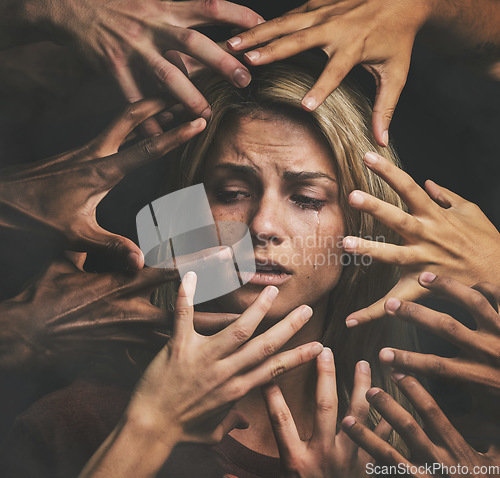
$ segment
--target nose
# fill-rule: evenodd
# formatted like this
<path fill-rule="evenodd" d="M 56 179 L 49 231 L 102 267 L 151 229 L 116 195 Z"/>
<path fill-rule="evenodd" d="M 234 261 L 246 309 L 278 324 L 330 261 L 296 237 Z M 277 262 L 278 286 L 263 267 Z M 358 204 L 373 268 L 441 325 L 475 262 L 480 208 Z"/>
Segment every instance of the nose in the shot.
<path fill-rule="evenodd" d="M 249 222 L 249 229 L 255 245 L 264 245 L 270 242 L 275 245 L 281 244 L 285 238 L 284 222 L 285 217 L 280 211 L 279 198 L 264 194 L 256 205 Z"/>

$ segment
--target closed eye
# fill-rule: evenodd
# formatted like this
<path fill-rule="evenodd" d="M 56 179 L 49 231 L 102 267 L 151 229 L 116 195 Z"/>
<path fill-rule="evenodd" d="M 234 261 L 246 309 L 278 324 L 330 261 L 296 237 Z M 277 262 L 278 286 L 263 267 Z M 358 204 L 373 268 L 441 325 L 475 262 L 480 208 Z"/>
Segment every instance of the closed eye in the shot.
<path fill-rule="evenodd" d="M 320 210 L 324 206 L 326 202 L 325 200 L 321 200 L 307 196 L 301 195 L 292 195 L 291 199 L 299 208 L 305 209 Z"/>

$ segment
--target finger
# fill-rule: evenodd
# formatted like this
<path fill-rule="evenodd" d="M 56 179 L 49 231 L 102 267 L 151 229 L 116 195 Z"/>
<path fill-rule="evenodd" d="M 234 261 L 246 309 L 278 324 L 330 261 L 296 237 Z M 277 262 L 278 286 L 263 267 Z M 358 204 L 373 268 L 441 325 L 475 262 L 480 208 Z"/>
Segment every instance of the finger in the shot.
<path fill-rule="evenodd" d="M 304 305 L 294 310 L 283 319 L 261 335 L 257 336 L 234 352 L 229 358 L 227 366 L 227 370 L 233 374 L 243 369 L 253 366 L 279 351 L 284 344 L 286 343 L 305 325 L 312 315 L 312 309 L 308 306 Z M 239 321 L 229 327 L 234 327 Z"/>
<path fill-rule="evenodd" d="M 248 86 L 251 80 L 251 76 L 248 70 L 245 66 L 229 53 L 223 50 L 219 45 L 202 34 L 194 30 L 189 30 L 187 34 L 185 29 L 176 29 L 177 43 L 177 49 L 201 62 L 219 74 L 234 85 L 241 88 Z"/>
<path fill-rule="evenodd" d="M 338 405 L 335 364 L 333 354 L 331 349 L 325 347 L 317 359 L 317 375 L 316 398 L 316 405 L 313 434 L 310 444 L 317 444 L 323 447 L 333 447 L 335 440 L 337 419 Z"/>
<path fill-rule="evenodd" d="M 384 75 L 378 75 L 376 66 L 369 69 L 376 76 L 377 86 L 377 91 L 373 111 L 372 125 L 376 141 L 379 145 L 384 147 L 388 146 L 389 140 L 389 127 L 397 104 L 401 93 L 405 85 L 409 68 L 409 61 L 405 61 L 402 65 L 396 65 L 390 63 L 383 66 L 384 70 Z"/>
<path fill-rule="evenodd" d="M 434 204 L 426 193 L 408 174 L 385 158 L 373 152 L 367 152 L 363 158 L 366 165 L 370 169 L 381 178 L 390 185 L 393 190 L 398 194 L 408 207 L 411 213 L 420 213 L 424 214 L 429 212 L 429 208 Z"/>
<path fill-rule="evenodd" d="M 355 65 L 356 63 L 351 52 L 335 52 L 331 57 L 322 73 L 311 89 L 302 100 L 302 106 L 308 111 L 312 111 L 322 104 L 326 99 L 340 84 Z"/>
<path fill-rule="evenodd" d="M 241 316 L 238 314 L 221 313 L 199 312 L 194 312 L 194 321 L 195 329 L 199 334 L 206 335 L 212 335 L 222 330 L 237 320 Z"/>
<path fill-rule="evenodd" d="M 354 379 L 354 384 L 348 409 L 346 415 L 353 416 L 358 423 L 365 424 L 368 416 L 369 408 L 369 404 L 366 398 L 366 394 L 371 386 L 371 371 L 369 363 L 365 361 L 361 361 L 356 364 Z M 339 444 L 344 453 L 348 453 L 353 460 L 359 448 L 352 441 L 341 429 L 334 441 Z"/>
<path fill-rule="evenodd" d="M 177 67 L 185 76 L 189 76 L 185 65 L 181 57 L 179 52 L 175 50 L 168 50 L 162 53 L 165 59 Z"/>
<path fill-rule="evenodd" d="M 174 318 L 174 331 L 175 343 L 179 342 L 182 343 L 187 341 L 194 331 L 193 317 L 194 311 L 193 303 L 197 279 L 196 273 L 191 271 L 186 273 L 179 288 L 176 304 Z"/>
<path fill-rule="evenodd" d="M 211 112 L 208 102 L 192 83 L 179 69 L 169 62 L 153 48 L 146 48 L 141 45 L 138 49 L 138 53 L 141 54 L 145 62 L 151 69 L 160 83 L 164 85 L 169 92 L 180 102 L 184 104 L 194 115 L 209 119 Z"/>
<path fill-rule="evenodd" d="M 200 1 L 200 7 L 195 10 L 201 23 L 192 23 L 188 26 L 207 25 L 214 25 L 223 24 L 228 25 L 246 30 L 264 22 L 263 17 L 247 7 L 226 1 Z"/>
<path fill-rule="evenodd" d="M 285 466 L 293 460 L 294 456 L 302 446 L 302 442 L 297 429 L 292 415 L 278 385 L 274 384 L 270 384 L 262 387 L 262 390 L 268 414 L 279 451 L 280 459 Z"/>
<path fill-rule="evenodd" d="M 298 31 L 304 28 L 312 26 L 312 20 L 305 21 L 302 15 L 291 14 L 286 16 L 276 18 L 255 27 L 228 40 L 227 43 L 229 48 L 234 51 L 239 51 L 251 48 L 255 46 L 269 41 Z"/>
<path fill-rule="evenodd" d="M 378 462 L 384 464 L 397 467 L 400 464 L 410 469 L 411 464 L 388 443 L 380 438 L 365 426 L 357 423 L 354 417 L 349 416 L 344 418 L 341 425 L 344 432 L 356 443 Z"/>
<path fill-rule="evenodd" d="M 414 301 L 430 293 L 419 285 L 416 277 L 407 276 L 403 276 L 387 295 L 370 306 L 350 314 L 346 319 L 346 327 L 353 327 L 359 324 L 366 323 L 380 318 L 386 316 L 386 312 L 384 306 L 386 301 L 391 297 L 398 297 L 403 300 Z"/>
<path fill-rule="evenodd" d="M 222 438 L 234 429 L 246 429 L 249 427 L 249 423 L 243 414 L 234 410 L 230 410 L 228 414 L 221 422 L 217 428 L 220 430 L 220 437 Z"/>
<path fill-rule="evenodd" d="M 376 219 L 392 229 L 405 238 L 413 240 L 416 234 L 417 236 L 422 228 L 420 221 L 396 206 L 388 203 L 369 194 L 362 191 L 356 190 L 351 192 L 348 199 L 351 206 L 358 210 L 366 212 Z"/>
<path fill-rule="evenodd" d="M 64 255 L 66 256 L 68 260 L 72 262 L 78 270 L 82 271 L 84 270 L 83 268 L 87 257 L 87 253 L 82 253 L 70 251 L 65 251 Z"/>
<path fill-rule="evenodd" d="M 274 286 L 268 286 L 261 292 L 248 309 L 243 312 L 238 320 L 214 336 L 214 348 L 218 349 L 218 354 L 220 358 L 225 357 L 244 344 L 251 337 L 262 320 L 270 309 L 279 292 L 278 288 Z"/>
<path fill-rule="evenodd" d="M 415 378 L 394 372 L 392 376 L 398 387 L 406 396 L 422 419 L 426 428 L 433 437 L 439 437 L 440 442 L 446 445 L 449 450 L 467 450 L 469 447 L 463 438 L 453 426 L 432 397 L 425 389 Z"/>
<path fill-rule="evenodd" d="M 109 232 L 98 226 L 80 231 L 81 237 L 74 241 L 73 247 L 103 255 L 109 258 L 115 263 L 124 269 L 137 270 L 141 269 L 144 265 L 144 257 L 142 251 L 134 242 L 127 238 Z"/>
<path fill-rule="evenodd" d="M 497 332 L 500 328 L 500 318 L 496 309 L 492 307 L 492 303 L 495 299 L 488 300 L 486 296 L 476 289 L 471 288 L 451 278 L 436 276 L 431 273 L 424 273 L 419 276 L 419 281 L 422 286 L 433 292 L 441 294 L 466 308 L 480 327 L 486 327 L 491 328 Z"/>
<path fill-rule="evenodd" d="M 385 441 L 389 440 L 393 430 L 392 426 L 383 418 L 382 417 L 374 430 L 374 433 L 379 437 Z"/>
<path fill-rule="evenodd" d="M 163 156 L 168 152 L 176 148 L 201 132 L 206 127 L 206 122 L 203 118 L 199 118 L 189 123 L 186 123 L 172 130 L 152 138 L 148 138 L 133 146 L 125 150 L 119 152 L 105 159 L 105 161 L 113 161 L 116 168 L 116 174 L 113 176 L 116 183 L 124 176 L 131 171 L 139 167 Z"/>
<path fill-rule="evenodd" d="M 294 349 L 277 354 L 269 358 L 253 369 L 233 379 L 233 384 L 231 396 L 231 400 L 237 400 L 254 388 L 259 387 L 270 382 L 283 374 L 300 366 L 316 358 L 324 347 L 319 342 L 313 342 L 298 347 Z"/>
<path fill-rule="evenodd" d="M 145 98 L 137 83 L 128 64 L 128 59 L 124 62 L 121 60 L 113 62 L 114 71 L 114 75 L 123 94 L 127 101 L 132 104 L 139 102 Z M 141 125 L 141 130 L 146 137 L 154 136 L 162 133 L 163 131 L 159 125 L 155 120 L 148 117 Z"/>
<path fill-rule="evenodd" d="M 413 249 L 408 246 L 401 246 L 377 241 L 373 241 L 358 237 L 352 236 L 346 236 L 343 240 L 343 247 L 346 252 L 367 256 L 379 262 L 401 266 L 406 266 L 413 265 L 419 262 Z"/>
<path fill-rule="evenodd" d="M 322 46 L 324 42 L 324 36 L 322 36 L 319 28 L 305 28 L 298 31 L 292 32 L 284 37 L 275 40 L 257 49 L 248 52 L 244 54 L 245 60 L 253 66 L 269 64 L 298 54 L 303 51 Z"/>
<path fill-rule="evenodd" d="M 419 374 L 433 378 L 445 379 L 464 383 L 469 383 L 478 386 L 492 393 L 500 394 L 500 375 L 495 367 L 467 361 L 459 358 L 445 358 L 430 354 L 423 354 L 395 349 L 389 348 L 385 348 L 380 351 L 379 356 L 380 361 L 384 364 L 405 372 Z"/>
<path fill-rule="evenodd" d="M 472 289 L 476 290 L 482 294 L 489 302 L 492 308 L 499 314 L 500 300 L 500 287 L 490 283 L 485 282 L 481 282 L 472 286 Z"/>
<path fill-rule="evenodd" d="M 400 301 L 398 299 L 390 298 L 385 302 L 385 309 L 388 315 L 392 315 L 411 323 L 431 332 L 463 349 L 477 348 L 475 345 L 476 337 L 475 333 L 447 314 L 441 313 L 412 302 Z"/>
<path fill-rule="evenodd" d="M 95 145 L 97 148 L 97 155 L 100 157 L 108 156 L 117 152 L 120 146 L 130 132 L 131 132 L 146 119 L 156 114 L 162 110 L 167 106 L 166 102 L 160 99 L 147 99 L 128 105 L 121 115 L 112 122 L 103 133 L 96 138 Z"/>
<path fill-rule="evenodd" d="M 425 183 L 425 189 L 430 197 L 438 204 L 442 207 L 447 209 L 451 207 L 462 205 L 468 202 L 464 198 L 445 188 L 440 186 L 431 180 L 427 180 Z"/>
<path fill-rule="evenodd" d="M 395 401 L 392 397 L 382 390 L 378 388 L 371 388 L 367 394 L 367 398 L 370 403 L 394 429 L 401 437 L 405 442 L 411 452 L 412 456 L 417 456 L 421 459 L 433 460 L 433 453 L 434 445 L 427 436 L 418 424 L 414 417 Z"/>

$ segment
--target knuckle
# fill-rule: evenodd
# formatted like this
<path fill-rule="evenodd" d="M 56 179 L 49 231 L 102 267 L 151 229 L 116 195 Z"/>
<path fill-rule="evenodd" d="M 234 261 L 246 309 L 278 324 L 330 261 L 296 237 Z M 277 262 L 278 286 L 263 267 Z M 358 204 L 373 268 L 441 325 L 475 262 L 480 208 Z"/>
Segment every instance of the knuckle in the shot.
<path fill-rule="evenodd" d="M 153 138 L 147 138 L 145 139 L 139 143 L 138 147 L 139 153 L 144 155 L 147 157 L 156 157 L 159 153 L 158 142 Z"/>
<path fill-rule="evenodd" d="M 124 119 L 131 123 L 135 123 L 138 118 L 139 114 L 139 108 L 137 104 L 138 103 L 132 103 L 127 106 L 124 110 L 122 116 Z"/>
<path fill-rule="evenodd" d="M 263 357 L 267 357 L 275 354 L 277 350 L 277 345 L 269 341 L 265 341 L 262 345 L 262 355 Z"/>
<path fill-rule="evenodd" d="M 404 430 L 405 430 L 407 434 L 413 435 L 413 436 L 417 434 L 419 430 L 419 427 L 416 421 L 412 418 L 407 418 L 403 421 L 402 426 Z"/>
<path fill-rule="evenodd" d="M 274 360 L 270 365 L 269 375 L 271 379 L 277 378 L 285 372 L 286 372 L 287 368 L 285 363 L 284 363 L 280 360 Z"/>
<path fill-rule="evenodd" d="M 434 400 L 430 399 L 425 399 L 422 405 L 422 413 L 426 415 L 427 417 L 432 418 L 436 418 L 441 415 L 440 414 L 440 410 L 437 404 Z"/>
<path fill-rule="evenodd" d="M 234 338 L 237 343 L 243 343 L 247 341 L 251 335 L 251 331 L 249 330 L 244 326 L 240 326 L 234 330 L 233 333 Z"/>
<path fill-rule="evenodd" d="M 183 29 L 180 33 L 178 39 L 181 44 L 182 45 L 189 50 L 195 48 L 196 44 L 198 41 L 199 37 L 199 33 L 194 30 L 190 29 Z"/>
<path fill-rule="evenodd" d="M 121 242 L 118 238 L 114 238 L 107 242 L 105 247 L 106 253 L 107 255 L 111 257 L 118 257 L 121 250 Z"/>
<path fill-rule="evenodd" d="M 329 397 L 324 397 L 317 401 L 316 407 L 319 412 L 324 412 L 328 413 L 334 411 L 336 411 L 337 406 L 336 401 Z"/>
<path fill-rule="evenodd" d="M 447 314 L 441 314 L 437 322 L 439 326 L 440 329 L 444 332 L 450 335 L 455 335 L 458 331 L 458 322 Z"/>
<path fill-rule="evenodd" d="M 203 3 L 203 10 L 206 16 L 214 18 L 220 13 L 221 5 L 221 4 L 220 0 L 204 0 Z"/>
<path fill-rule="evenodd" d="M 270 417 L 271 423 L 276 427 L 280 429 L 282 428 L 286 428 L 290 423 L 290 415 L 285 411 L 281 409 L 278 409 L 273 412 Z"/>

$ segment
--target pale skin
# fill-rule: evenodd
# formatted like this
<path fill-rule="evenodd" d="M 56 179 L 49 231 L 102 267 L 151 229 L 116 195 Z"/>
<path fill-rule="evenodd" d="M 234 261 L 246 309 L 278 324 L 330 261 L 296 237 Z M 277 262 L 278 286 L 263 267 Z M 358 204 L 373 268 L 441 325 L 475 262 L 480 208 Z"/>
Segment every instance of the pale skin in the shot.
<path fill-rule="evenodd" d="M 252 80 L 247 68 L 230 54 L 207 37 L 191 28 L 219 24 L 248 29 L 263 21 L 262 17 L 245 7 L 223 0 L 196 0 L 181 2 L 153 0 L 116 0 L 109 2 L 90 0 L 6 0 L 0 7 L 0 49 L 32 41 L 52 39 L 76 46 L 85 59 L 106 68 L 116 80 L 127 100 L 132 104 L 143 99 L 143 93 L 134 73 L 141 62 L 155 80 L 194 115 L 209 119 L 211 112 L 209 104 L 188 78 L 186 69 L 180 55 L 185 54 L 197 60 L 238 87 L 244 87 Z M 149 119 L 144 126 L 149 135 L 161 133 L 162 129 L 155 120 Z"/>
<path fill-rule="evenodd" d="M 310 0 L 300 7 L 228 40 L 228 47 L 235 52 L 248 50 L 244 57 L 250 65 L 264 65 L 313 48 L 321 48 L 329 58 L 322 75 L 303 99 L 302 104 L 306 110 L 314 110 L 336 88 L 355 65 L 361 65 L 374 76 L 377 87 L 373 116 L 373 129 L 376 140 L 381 146 L 387 146 L 389 137 L 388 130 L 398 99 L 407 79 L 413 45 L 417 34 L 421 31 L 429 35 L 431 45 L 447 42 L 447 53 L 464 57 L 483 67 L 492 78 L 500 79 L 500 4 L 494 0 L 462 0 L 451 2 L 436 0 L 406 0 L 396 1 L 374 0 Z"/>
<path fill-rule="evenodd" d="M 401 235 L 404 244 L 397 245 L 350 236 L 344 237 L 344 249 L 351 253 L 370 255 L 374 260 L 397 265 L 401 268 L 401 277 L 392 290 L 377 302 L 348 316 L 345 323 L 350 327 L 383 317 L 386 313 L 384 305 L 388 298 L 397 297 L 401 300 L 414 301 L 430 293 L 418 281 L 419 275 L 425 271 L 453 278 L 469 286 L 484 281 L 500 285 L 500 233 L 476 205 L 429 180 L 425 184 L 425 191 L 406 173 L 376 153 L 367 153 L 364 158 L 365 165 L 388 183 L 400 196 L 409 209 L 408 213 L 362 191 L 353 191 L 349 197 L 350 206 L 369 214 Z"/>
<path fill-rule="evenodd" d="M 147 433 L 147 439 L 137 447 L 137 437 L 132 441 L 137 450 L 126 453 L 132 442 L 131 437 L 143 436 L 144 431 L 136 432 L 128 423 L 129 412 L 81 476 L 110 476 L 124 454 L 133 476 L 150 476 L 155 470 L 139 469 L 154 463 L 155 469 L 162 465 L 177 440 L 215 443 L 227 432 L 242 444 L 255 451 L 277 458 L 280 454 L 268 412 L 276 409 L 276 402 L 266 403 L 258 386 L 275 379 L 270 396 L 286 398 L 299 439 L 306 442 L 312 437 L 317 422 L 325 415 L 330 429 L 337 404 L 324 399 L 336 386 L 332 352 L 326 351 L 316 366 L 320 376 L 317 399 L 311 399 L 307 382 L 314 371 L 312 360 L 323 350 L 314 348 L 322 333 L 327 296 L 339 279 L 341 264 L 320 267 L 304 264 L 288 264 L 289 279 L 279 287 L 279 294 L 272 301 L 265 299 L 267 291 L 278 288 L 250 283 L 215 302 L 223 310 L 242 314 L 238 320 L 213 336 L 201 338 L 193 334 L 191 325 L 184 330 L 180 320 L 190 322 L 190 312 L 177 313 L 178 326 L 174 331 L 172 350 L 169 360 L 155 359 L 137 393 L 137 406 L 129 406 L 130 413 L 137 410 L 136 422 L 152 424 L 160 423 L 165 437 L 164 446 L 157 445 L 158 433 Z M 316 213 L 321 208 L 319 227 L 321 234 L 342 234 L 345 226 L 339 204 L 335 170 L 330 151 L 306 126 L 278 116 L 266 115 L 262 117 L 233 120 L 232 134 L 214 145 L 206 166 L 211 173 L 205 184 L 215 220 L 240 220 L 248 224 L 257 258 L 284 262 L 296 252 L 292 238 L 299 236 L 306 237 Z M 309 351 L 303 365 L 285 373 L 265 373 L 259 381 L 253 371 L 241 377 L 225 378 L 217 374 L 218 364 L 205 366 L 202 361 L 215 359 L 217 349 L 224 348 L 227 362 L 233 360 L 244 367 L 243 351 L 259 345 L 263 349 L 252 353 L 253 361 L 263 357 L 263 351 L 279 354 L 266 360 L 278 360 L 280 372 L 290 370 L 284 358 Z M 357 366 L 353 399 L 361 419 L 368 409 L 364 395 L 370 386 L 369 364 L 363 363 Z M 347 449 L 361 461 L 367 457 L 349 445 L 346 435 L 340 434 L 335 456 L 322 455 L 322 469 L 341 471 L 352 465 L 340 460 L 341 449 Z M 209 394 L 203 405 L 188 406 L 190 412 L 181 410 L 184 403 L 196 404 L 198 395 L 185 379 L 186 373 L 196 381 L 196 390 Z M 299 328 L 291 324 L 299 310 L 309 310 L 309 320 Z M 341 248 L 308 247 L 305 252 L 342 254 Z M 171 384 L 177 380 L 183 381 L 175 397 L 154 392 L 163 388 L 177 390 Z M 325 449 L 332 437 L 317 431 L 315 441 Z M 249 315 L 264 298 L 266 307 L 259 306 L 260 314 L 249 326 Z M 257 336 L 237 351 L 235 337 L 246 340 L 255 332 Z M 302 443 L 296 442 L 289 453 L 293 456 L 300 452 Z M 282 341 L 270 340 L 279 330 Z M 149 408 L 154 419 L 143 413 L 145 405 Z M 294 175 L 305 171 L 316 173 L 304 176 Z M 144 459 L 144 453 L 155 455 L 150 459 Z M 200 356 L 200 339 L 205 344 Z"/>

